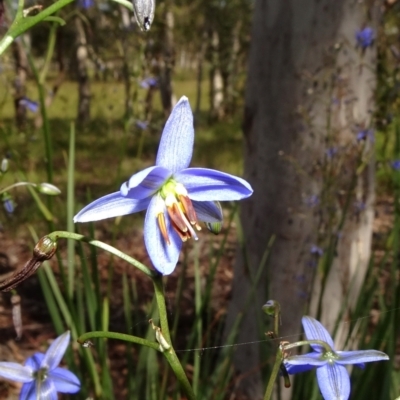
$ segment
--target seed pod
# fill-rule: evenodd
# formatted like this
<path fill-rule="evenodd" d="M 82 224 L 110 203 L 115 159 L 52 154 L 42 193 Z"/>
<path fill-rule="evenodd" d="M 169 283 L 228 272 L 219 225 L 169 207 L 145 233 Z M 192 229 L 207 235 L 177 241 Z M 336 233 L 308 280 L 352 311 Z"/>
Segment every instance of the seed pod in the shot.
<path fill-rule="evenodd" d="M 133 0 L 133 7 L 136 20 L 141 30 L 145 31 L 149 31 L 154 18 L 155 6 L 155 0 Z"/>

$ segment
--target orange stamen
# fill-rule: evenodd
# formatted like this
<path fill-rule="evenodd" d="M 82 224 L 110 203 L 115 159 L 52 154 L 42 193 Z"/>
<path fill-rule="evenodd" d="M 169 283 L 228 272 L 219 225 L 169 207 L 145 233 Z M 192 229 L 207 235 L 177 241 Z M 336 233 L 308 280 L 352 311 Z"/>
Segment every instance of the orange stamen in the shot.
<path fill-rule="evenodd" d="M 167 244 L 170 244 L 170 241 L 166 225 L 165 216 L 163 212 L 162 212 L 157 215 L 158 224 L 162 235 Z"/>

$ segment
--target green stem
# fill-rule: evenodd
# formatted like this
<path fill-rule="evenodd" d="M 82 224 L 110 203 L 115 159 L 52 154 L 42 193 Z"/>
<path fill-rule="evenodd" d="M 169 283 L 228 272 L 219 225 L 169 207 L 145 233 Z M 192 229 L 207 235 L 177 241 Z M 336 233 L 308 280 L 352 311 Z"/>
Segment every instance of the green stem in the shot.
<path fill-rule="evenodd" d="M 270 377 L 264 397 L 264 400 L 269 400 L 271 397 L 273 392 L 274 384 L 279 372 L 280 366 L 283 360 L 283 353 L 281 347 L 278 347 L 275 363 L 272 371 Z"/>
<path fill-rule="evenodd" d="M 132 343 L 134 343 L 149 347 L 157 351 L 160 351 L 159 346 L 157 343 L 149 341 L 149 340 L 138 337 L 131 335 L 116 332 L 100 331 L 94 331 L 88 332 L 80 336 L 77 340 L 80 344 L 84 345 L 86 343 L 91 339 L 96 338 L 103 338 L 120 340 Z"/>
<path fill-rule="evenodd" d="M 140 270 L 148 276 L 153 279 L 158 275 L 156 272 L 149 270 L 146 266 L 135 259 L 127 255 L 114 247 L 97 240 L 90 239 L 80 234 L 70 232 L 62 231 L 55 231 L 47 235 L 50 239 L 56 242 L 58 239 L 62 238 L 80 241 L 87 243 L 91 245 L 102 249 L 126 261 L 135 267 Z"/>
<path fill-rule="evenodd" d="M 37 187 L 37 184 L 29 182 L 18 182 L 0 190 L 0 194 L 8 191 L 17 187 L 22 186 L 28 186 Z"/>

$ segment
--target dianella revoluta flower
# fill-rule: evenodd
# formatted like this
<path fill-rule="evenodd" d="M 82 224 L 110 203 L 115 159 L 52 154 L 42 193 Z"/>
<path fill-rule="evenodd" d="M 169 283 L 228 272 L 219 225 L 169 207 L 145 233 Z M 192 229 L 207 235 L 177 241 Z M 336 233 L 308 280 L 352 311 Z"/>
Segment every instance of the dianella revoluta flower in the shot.
<path fill-rule="evenodd" d="M 306 371 L 316 367 L 317 378 L 319 387 L 323 397 L 326 400 L 347 400 L 350 395 L 350 378 L 345 366 L 348 365 L 354 365 L 363 368 L 365 363 L 390 359 L 385 353 L 375 350 L 345 351 L 335 351 L 333 340 L 322 324 L 313 318 L 308 316 L 303 316 L 302 322 L 307 340 L 319 340 L 327 343 L 331 350 L 329 351 L 321 345 L 315 344 L 310 344 L 313 351 L 307 354 L 290 356 L 283 361 L 289 374 L 293 374 Z"/>
<path fill-rule="evenodd" d="M 70 333 L 67 331 L 56 339 L 53 342 L 46 353 L 36 353 L 27 359 L 24 366 L 13 362 L 0 362 L 0 377 L 23 383 L 20 395 L 18 400 L 58 400 L 57 392 L 66 393 L 77 393 L 80 389 L 80 383 L 78 378 L 71 372 L 58 366 L 66 350 L 70 340 Z"/>
<path fill-rule="evenodd" d="M 23 106 L 33 113 L 36 113 L 39 109 L 39 103 L 30 99 L 26 97 L 24 97 L 19 100 L 19 104 Z"/>
<path fill-rule="evenodd" d="M 375 34 L 373 29 L 369 27 L 364 27 L 366 28 L 361 29 L 356 32 L 356 38 L 357 44 L 363 51 L 367 48 L 372 46 L 375 38 Z"/>
<path fill-rule="evenodd" d="M 74 222 L 83 222 L 94 221 L 133 213 L 147 209 L 144 226 L 144 238 L 146 247 L 154 267 L 161 273 L 167 275 L 174 271 L 183 242 L 191 238 L 197 239 L 196 231 L 200 229 L 199 221 L 210 223 L 222 221 L 222 211 L 216 202 L 239 200 L 250 196 L 253 192 L 249 183 L 238 177 L 211 169 L 199 168 L 188 168 L 192 157 L 194 139 L 193 116 L 187 97 L 182 97 L 174 108 L 165 125 L 160 142 L 155 165 L 133 175 L 127 182 L 123 183 L 119 191 L 105 196 L 88 205 L 74 217 Z"/>

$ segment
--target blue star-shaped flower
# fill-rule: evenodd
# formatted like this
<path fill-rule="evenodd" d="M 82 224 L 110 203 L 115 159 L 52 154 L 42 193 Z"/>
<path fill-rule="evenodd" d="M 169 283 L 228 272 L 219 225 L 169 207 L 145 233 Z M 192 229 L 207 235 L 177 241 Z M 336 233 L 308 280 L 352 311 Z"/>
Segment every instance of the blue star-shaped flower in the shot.
<path fill-rule="evenodd" d="M 87 222 L 134 213 L 147 209 L 144 226 L 144 238 L 146 247 L 154 267 L 161 273 L 165 275 L 171 274 L 175 269 L 183 242 L 191 238 L 197 239 L 196 230 L 200 230 L 199 221 L 213 223 L 222 221 L 222 213 L 220 207 L 214 202 L 239 200 L 250 196 L 253 191 L 249 183 L 238 177 L 214 170 L 202 168 L 188 168 L 192 157 L 194 139 L 193 116 L 187 97 L 182 97 L 176 105 L 166 123 L 160 142 L 155 166 L 147 168 L 135 174 L 121 186 L 120 191 L 105 196 L 93 202 L 81 210 L 74 218 L 74 222 Z"/>
<path fill-rule="evenodd" d="M 57 392 L 66 393 L 77 393 L 80 389 L 80 383 L 78 378 L 71 372 L 63 368 L 59 368 L 58 366 L 65 352 L 70 340 L 70 334 L 69 331 L 55 339 L 45 354 L 43 353 L 36 353 L 27 359 L 25 365 L 21 365 L 13 362 L 0 362 L 0 376 L 4 378 L 24 383 L 18 400 L 35 400 L 39 399 L 54 400 L 58 400 Z"/>
<path fill-rule="evenodd" d="M 325 400 L 348 400 L 351 388 L 349 375 L 344 365 L 355 365 L 360 367 L 364 367 L 364 363 L 390 359 L 385 353 L 375 350 L 345 351 L 334 351 L 334 344 L 332 338 L 322 324 L 313 318 L 308 316 L 303 316 L 302 322 L 307 340 L 319 340 L 328 344 L 331 348 L 332 352 L 327 351 L 323 346 L 316 344 L 311 344 L 313 352 L 307 354 L 291 356 L 284 360 L 285 366 L 289 374 L 293 374 L 310 370 L 317 366 L 317 379 L 320 390 Z"/>
<path fill-rule="evenodd" d="M 366 27 L 356 32 L 356 37 L 357 45 L 361 47 L 364 51 L 367 48 L 372 46 L 375 38 L 374 30 L 370 27 Z"/>

